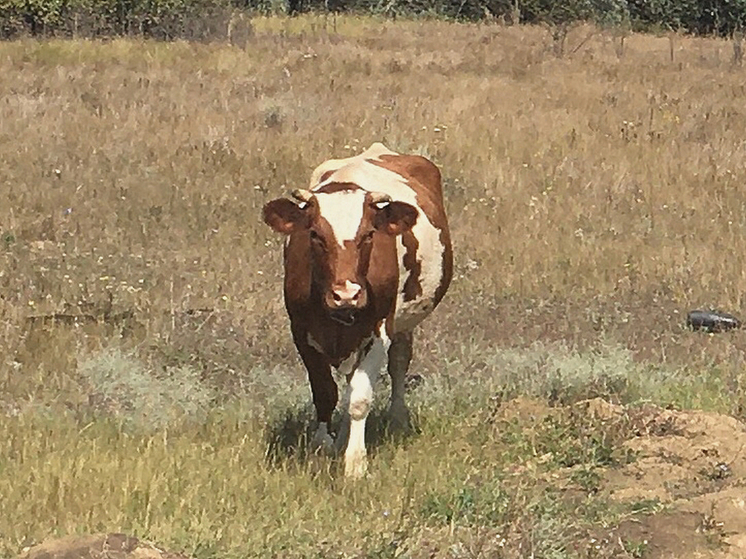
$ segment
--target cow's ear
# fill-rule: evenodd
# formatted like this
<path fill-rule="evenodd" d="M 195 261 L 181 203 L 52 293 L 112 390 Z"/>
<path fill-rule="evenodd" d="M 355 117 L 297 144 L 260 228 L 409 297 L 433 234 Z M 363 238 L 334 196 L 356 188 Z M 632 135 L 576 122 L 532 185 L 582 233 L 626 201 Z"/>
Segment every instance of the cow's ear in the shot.
<path fill-rule="evenodd" d="M 375 225 L 377 229 L 390 235 L 398 235 L 407 232 L 415 225 L 418 215 L 416 208 L 411 205 L 404 202 L 396 201 L 389 202 L 377 209 Z"/>
<path fill-rule="evenodd" d="M 308 220 L 306 212 L 296 204 L 289 200 L 284 198 L 280 198 L 271 201 L 266 204 L 263 209 L 263 216 L 264 222 L 277 232 L 284 234 L 289 234 L 301 228 L 306 227 Z"/>

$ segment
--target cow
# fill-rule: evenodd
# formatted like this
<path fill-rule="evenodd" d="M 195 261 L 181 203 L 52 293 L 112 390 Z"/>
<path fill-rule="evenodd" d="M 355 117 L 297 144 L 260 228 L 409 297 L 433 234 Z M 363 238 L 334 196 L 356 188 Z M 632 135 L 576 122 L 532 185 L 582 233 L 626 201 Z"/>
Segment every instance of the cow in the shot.
<path fill-rule="evenodd" d="M 272 200 L 263 207 L 263 221 L 276 231 L 287 236 L 284 247 L 284 299 L 293 340 L 308 373 L 318 424 L 311 444 L 315 449 L 342 450 L 346 442 L 344 469 L 346 478 L 361 478 L 367 473 L 365 423 L 373 401 L 373 390 L 378 376 L 385 363 L 392 381 L 389 411 L 392 427 L 409 427 L 409 413 L 405 401 L 405 378 L 412 356 L 413 329 L 434 310 L 447 292 L 453 273 L 453 257 L 439 169 L 425 157 L 395 153 L 379 142 L 352 158 L 328 160 L 313 170 L 309 188 L 293 190 L 291 197 Z M 348 379 L 343 399 L 344 419 L 335 445 L 328 428 L 338 401 L 338 387 L 331 372 L 332 366 Z"/>

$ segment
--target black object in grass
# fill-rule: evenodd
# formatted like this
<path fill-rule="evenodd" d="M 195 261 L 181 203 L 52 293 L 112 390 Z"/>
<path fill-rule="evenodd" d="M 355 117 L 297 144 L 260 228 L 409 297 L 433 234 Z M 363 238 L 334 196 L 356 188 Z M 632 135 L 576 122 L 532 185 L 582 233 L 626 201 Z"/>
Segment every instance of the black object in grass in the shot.
<path fill-rule="evenodd" d="M 720 332 L 740 328 L 742 324 L 740 320 L 731 314 L 715 311 L 693 310 L 688 313 L 687 318 L 687 326 L 693 330 L 702 330 L 712 333 Z"/>

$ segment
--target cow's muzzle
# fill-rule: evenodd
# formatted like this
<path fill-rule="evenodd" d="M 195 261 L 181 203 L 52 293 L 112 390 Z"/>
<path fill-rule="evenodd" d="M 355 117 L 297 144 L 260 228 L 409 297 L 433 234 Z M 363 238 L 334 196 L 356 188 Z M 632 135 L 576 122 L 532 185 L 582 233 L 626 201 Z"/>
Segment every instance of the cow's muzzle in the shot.
<path fill-rule="evenodd" d="M 331 318 L 340 323 L 348 326 L 354 323 L 359 312 L 362 309 L 367 305 L 367 294 L 365 289 L 360 285 L 347 280 L 342 284 L 336 284 L 328 292 L 326 298 L 326 305 L 329 310 Z"/>
<path fill-rule="evenodd" d="M 336 309 L 328 311 L 331 319 L 345 326 L 349 326 L 353 325 L 356 321 L 358 313 L 358 309 Z"/>

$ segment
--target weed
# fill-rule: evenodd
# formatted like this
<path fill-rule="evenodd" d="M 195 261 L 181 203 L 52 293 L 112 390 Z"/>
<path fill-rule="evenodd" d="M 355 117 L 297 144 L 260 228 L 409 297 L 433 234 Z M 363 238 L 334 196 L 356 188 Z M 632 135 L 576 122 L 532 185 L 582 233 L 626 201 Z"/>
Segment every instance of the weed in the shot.
<path fill-rule="evenodd" d="M 126 425 L 149 430 L 159 430 L 167 426 L 171 421 L 186 418 L 203 418 L 214 396 L 200 380 L 198 372 L 186 366 L 168 369 L 160 375 L 148 369 L 132 355 L 128 355 L 117 349 L 109 349 L 81 361 L 79 373 L 89 390 L 89 402 L 96 412 L 105 413 L 119 419 Z"/>
<path fill-rule="evenodd" d="M 628 555 L 630 557 L 634 559 L 642 559 L 645 555 L 649 548 L 649 544 L 647 540 L 635 541 L 637 540 L 628 540 L 622 542 L 622 546 L 624 550 Z"/>
<path fill-rule="evenodd" d="M 657 499 L 645 499 L 641 500 L 632 502 L 629 506 L 629 510 L 634 513 L 649 514 L 657 512 L 661 510 L 662 506 L 661 502 Z"/>

